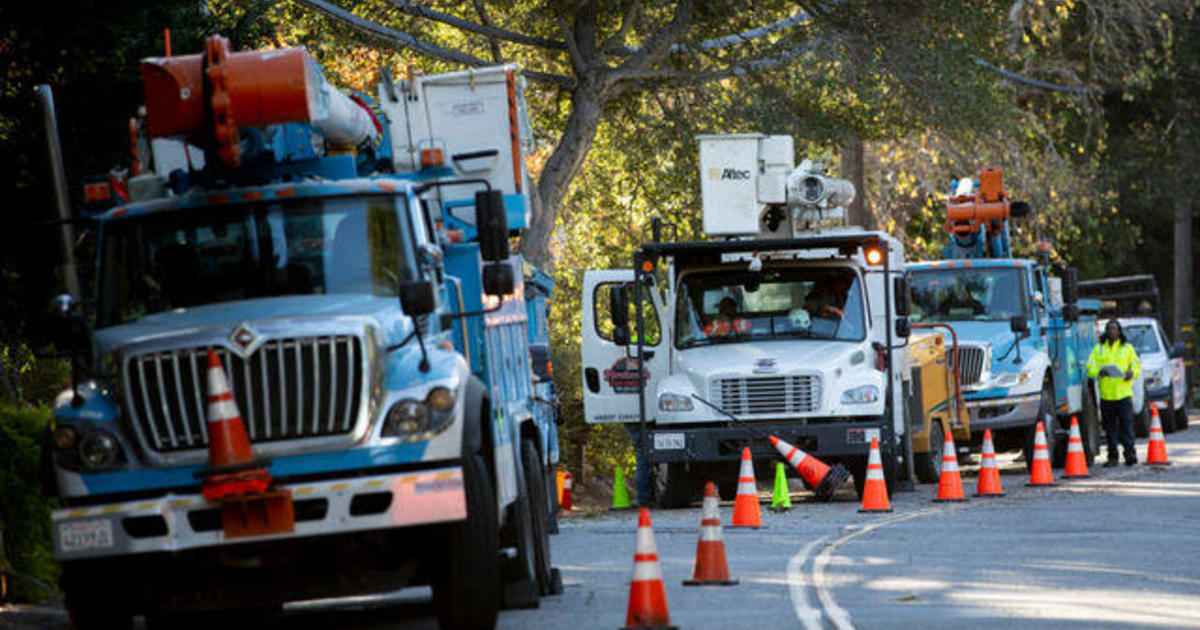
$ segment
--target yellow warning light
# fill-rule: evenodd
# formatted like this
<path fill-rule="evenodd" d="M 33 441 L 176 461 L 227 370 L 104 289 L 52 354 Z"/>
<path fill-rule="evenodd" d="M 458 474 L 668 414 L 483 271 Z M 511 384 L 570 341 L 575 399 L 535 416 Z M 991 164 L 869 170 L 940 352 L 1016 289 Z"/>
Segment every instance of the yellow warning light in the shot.
<path fill-rule="evenodd" d="M 880 264 L 882 260 L 882 252 L 878 249 L 870 249 L 866 251 L 866 260 L 868 264 L 875 265 Z"/>

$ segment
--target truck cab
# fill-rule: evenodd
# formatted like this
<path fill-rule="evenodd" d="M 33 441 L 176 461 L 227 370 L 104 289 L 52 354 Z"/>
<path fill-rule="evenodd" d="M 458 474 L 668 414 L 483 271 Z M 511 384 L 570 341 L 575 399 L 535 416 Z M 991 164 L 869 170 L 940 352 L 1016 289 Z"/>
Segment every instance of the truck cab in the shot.
<path fill-rule="evenodd" d="M 508 238 L 525 226 L 528 183 L 516 130 L 524 125 L 516 69 L 507 66 L 394 83 L 384 75 L 377 98 L 333 91 L 303 49 L 231 53 L 219 38 L 211 38 L 208 66 L 227 64 L 224 87 L 199 82 L 200 55 L 146 60 L 147 121 L 155 165 L 130 186 L 143 198 L 96 216 L 96 297 L 89 310 L 71 295 L 58 300 L 75 368 L 71 386 L 55 402 L 52 463 L 62 507 L 53 513 L 56 555 L 62 563 L 66 604 L 78 628 L 124 627 L 136 612 L 170 628 L 176 615 L 431 584 L 442 627 L 493 627 L 499 606 L 528 607 L 562 586 L 549 558 L 551 467 L 557 459 L 553 386 L 535 373 L 532 346 L 546 343 L 544 313 L 553 286 L 508 251 Z M 256 494 L 214 500 L 200 492 L 215 466 L 210 448 L 207 369 L 212 351 L 223 371 L 257 464 L 268 472 L 273 495 L 285 497 L 291 518 L 267 521 L 250 535 L 236 525 L 262 506 Z M 275 108 L 248 111 L 242 98 L 278 78 Z M 244 121 L 232 136 L 207 128 L 228 119 Z M 190 92 L 204 105 L 191 112 Z"/>
<path fill-rule="evenodd" d="M 893 482 L 900 466 L 906 427 L 902 390 L 907 362 L 902 245 L 886 233 L 819 223 L 836 219 L 854 194 L 847 182 L 826 177 L 809 161 L 794 169 L 790 136 L 745 135 L 699 137 L 705 231 L 712 240 L 692 242 L 653 241 L 634 251 L 634 269 L 586 271 L 583 286 L 582 349 L 584 403 L 588 423 L 624 423 L 647 433 L 641 460 L 655 466 L 658 501 L 665 506 L 685 506 L 708 479 L 716 479 L 729 498 L 737 484 L 737 459 L 748 444 L 764 465 L 775 454 L 766 440 L 755 440 L 744 426 L 731 424 L 729 416 L 786 440 L 825 461 L 843 463 L 862 480 L 871 437 L 880 438 L 886 478 Z"/>

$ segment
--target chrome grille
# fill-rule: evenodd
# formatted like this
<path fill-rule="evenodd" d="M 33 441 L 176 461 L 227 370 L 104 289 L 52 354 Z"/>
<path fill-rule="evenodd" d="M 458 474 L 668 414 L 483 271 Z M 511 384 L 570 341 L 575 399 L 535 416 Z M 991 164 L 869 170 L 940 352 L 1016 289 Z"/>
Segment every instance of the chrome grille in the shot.
<path fill-rule="evenodd" d="M 959 370 L 959 379 L 960 385 L 974 385 L 981 382 L 985 365 L 987 361 L 987 357 L 985 349 L 981 347 L 960 345 L 957 350 L 960 363 Z M 953 365 L 953 350 L 948 351 L 950 365 Z"/>
<path fill-rule="evenodd" d="M 782 414 L 812 412 L 820 406 L 821 386 L 819 377 L 807 375 L 742 378 L 725 378 L 715 380 L 713 389 L 718 406 L 728 413 L 736 415 Z"/>
<path fill-rule="evenodd" d="M 362 341 L 352 334 L 271 340 L 264 343 L 245 360 L 224 348 L 216 348 L 251 441 L 256 442 L 276 441 L 343 434 L 352 431 L 361 406 L 364 383 Z M 127 410 L 150 448 L 164 453 L 206 447 L 207 347 L 152 352 L 130 357 L 125 361 L 123 376 Z"/>

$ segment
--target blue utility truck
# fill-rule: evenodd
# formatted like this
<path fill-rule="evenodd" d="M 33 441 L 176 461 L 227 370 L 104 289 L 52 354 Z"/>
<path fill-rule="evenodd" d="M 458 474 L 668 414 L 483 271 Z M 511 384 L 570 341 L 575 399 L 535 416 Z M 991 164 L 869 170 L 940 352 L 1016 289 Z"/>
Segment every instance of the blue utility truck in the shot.
<path fill-rule="evenodd" d="M 431 584 L 440 625 L 447 628 L 491 628 L 501 607 L 530 607 L 562 586 L 550 563 L 547 530 L 553 526 L 553 466 L 557 459 L 554 389 L 550 381 L 545 315 L 552 282 L 509 252 L 509 239 L 527 224 L 529 185 L 523 158 L 530 139 L 521 76 L 511 65 L 395 81 L 384 71 L 375 94 L 345 94 L 331 87 L 303 48 L 231 53 L 224 38 L 212 37 L 204 54 L 143 60 L 146 101 L 137 170 L 127 186 L 131 201 L 86 220 L 96 240 L 95 301 L 68 294 L 55 301 L 63 332 L 56 345 L 73 358 L 72 386 L 54 404 L 51 465 L 62 506 L 53 512 L 53 536 L 68 610 L 78 628 L 128 628 L 135 614 L 145 614 L 151 626 L 172 627 L 191 612 L 239 609 L 268 613 L 286 601 L 384 591 L 415 584 Z M 253 495 L 241 497 L 237 512 L 199 492 L 209 462 L 205 370 L 210 349 L 221 361 L 254 452 L 287 503 L 292 518 L 278 522 L 268 515 L 255 536 L 230 519 L 260 519 Z"/>
<path fill-rule="evenodd" d="M 1031 462 L 1036 422 L 1043 421 L 1055 466 L 1063 464 L 1071 417 L 1077 415 L 1089 463 L 1099 445 L 1098 401 L 1093 385 L 1087 381 L 1084 366 L 1096 341 L 1094 304 L 1079 300 L 1075 269 L 1051 264 L 1047 256 L 1037 259 L 1013 258 L 1008 220 L 1029 214 L 1028 204 L 1010 201 L 999 168 L 983 168 L 978 179 L 961 179 L 949 199 L 946 227 L 951 237 L 939 260 L 907 264 L 913 323 L 951 322 L 958 334 L 959 377 L 969 414 L 973 445 L 977 447 L 985 429 L 992 430 L 998 450 L 1023 450 L 1027 464 Z"/>

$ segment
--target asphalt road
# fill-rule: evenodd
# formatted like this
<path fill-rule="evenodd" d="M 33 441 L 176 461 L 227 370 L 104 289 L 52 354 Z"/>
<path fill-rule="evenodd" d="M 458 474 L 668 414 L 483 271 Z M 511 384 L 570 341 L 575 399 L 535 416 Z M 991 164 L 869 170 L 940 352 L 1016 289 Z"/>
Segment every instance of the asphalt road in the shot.
<path fill-rule="evenodd" d="M 762 530 L 724 530 L 730 568 L 739 586 L 694 588 L 680 584 L 690 575 L 698 530 L 699 508 L 654 512 L 653 518 L 672 621 L 682 628 L 1009 628 L 1112 628 L 1159 627 L 1200 628 L 1200 418 L 1193 416 L 1193 428 L 1167 437 L 1172 467 L 1094 468 L 1090 479 L 1064 482 L 1053 488 L 1026 488 L 1023 466 L 1002 455 L 1001 462 L 1006 497 L 958 504 L 932 504 L 933 485 L 893 496 L 893 514 L 861 515 L 851 489 L 845 487 L 833 504 L 812 503 L 800 492 L 790 513 L 776 515 L 764 509 Z M 500 617 L 500 628 L 581 629 L 621 627 L 624 623 L 637 514 L 625 512 L 562 519 L 562 533 L 552 538 L 554 563 L 564 572 L 565 594 L 545 599 L 538 610 L 506 611 Z M 290 604 L 274 625 L 279 628 L 436 629 L 426 589 L 411 589 L 384 596 Z M 24 628 L 67 628 L 65 614 L 56 606 L 0 612 L 0 626 Z M 965 466 L 967 494 L 974 489 L 973 466 Z M 727 524 L 733 507 L 722 505 L 722 518 Z"/>

